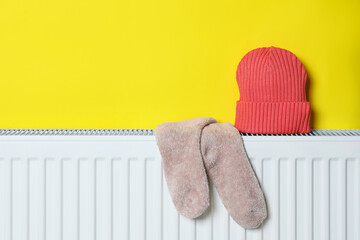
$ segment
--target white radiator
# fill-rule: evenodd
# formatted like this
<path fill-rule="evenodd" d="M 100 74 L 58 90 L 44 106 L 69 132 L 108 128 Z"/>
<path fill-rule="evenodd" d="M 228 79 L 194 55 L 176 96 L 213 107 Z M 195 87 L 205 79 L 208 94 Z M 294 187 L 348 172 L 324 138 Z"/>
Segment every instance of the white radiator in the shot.
<path fill-rule="evenodd" d="M 8 130 L 2 129 L 0 135 L 0 240 L 93 240 L 159 239 L 168 240 L 179 239 L 249 240 L 290 239 L 307 240 L 360 240 L 360 130 L 314 130 L 309 134 L 302 134 L 287 136 L 258 136 L 243 134 L 246 149 L 265 193 L 269 212 L 268 219 L 261 228 L 254 230 L 246 230 L 240 227 L 230 218 L 214 190 L 212 191 L 211 206 L 205 214 L 194 221 L 178 215 L 171 201 L 162 172 L 160 155 L 151 130 Z"/>

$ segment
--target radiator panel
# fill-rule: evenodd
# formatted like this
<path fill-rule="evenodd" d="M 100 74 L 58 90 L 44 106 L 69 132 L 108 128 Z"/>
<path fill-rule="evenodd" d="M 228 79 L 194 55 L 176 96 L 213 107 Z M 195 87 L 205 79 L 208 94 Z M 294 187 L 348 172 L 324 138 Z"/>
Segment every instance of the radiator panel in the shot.
<path fill-rule="evenodd" d="M 249 240 L 270 239 L 360 239 L 360 141 L 359 137 L 336 137 L 332 136 L 314 137 L 290 136 L 279 137 L 243 136 L 247 152 L 265 193 L 269 212 L 269 217 L 261 228 L 254 230 L 246 230 L 238 226 L 228 215 L 215 190 L 211 188 L 211 206 L 205 214 L 196 220 L 191 220 L 178 215 L 171 201 L 162 170 L 161 160 L 154 137 L 150 136 L 0 136 L 0 239 L 8 240 L 27 239 L 186 239 L 245 239 Z"/>

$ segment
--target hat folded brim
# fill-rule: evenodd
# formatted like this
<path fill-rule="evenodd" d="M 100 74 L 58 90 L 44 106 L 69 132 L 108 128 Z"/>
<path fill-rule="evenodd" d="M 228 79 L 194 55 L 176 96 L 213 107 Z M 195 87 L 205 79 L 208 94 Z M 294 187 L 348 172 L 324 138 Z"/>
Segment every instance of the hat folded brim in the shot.
<path fill-rule="evenodd" d="M 310 103 L 305 101 L 303 102 L 247 102 L 239 100 L 241 101 L 237 101 L 236 112 L 235 127 L 241 132 L 247 133 L 268 134 L 285 134 L 306 133 L 310 132 L 310 118 L 311 112 Z"/>

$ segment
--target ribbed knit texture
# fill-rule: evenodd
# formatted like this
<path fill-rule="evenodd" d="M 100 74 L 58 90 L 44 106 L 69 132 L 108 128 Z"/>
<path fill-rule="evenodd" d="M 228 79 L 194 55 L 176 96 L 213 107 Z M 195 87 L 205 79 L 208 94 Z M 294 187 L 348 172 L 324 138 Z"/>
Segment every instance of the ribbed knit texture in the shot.
<path fill-rule="evenodd" d="M 310 103 L 306 101 L 306 95 L 305 88 L 307 77 L 306 71 L 300 61 L 294 54 L 287 50 L 274 47 L 264 47 L 255 49 L 247 53 L 240 62 L 237 69 L 237 81 L 240 93 L 240 99 L 237 103 L 235 126 L 240 132 L 268 134 L 283 134 L 306 133 L 310 132 L 310 113 L 311 115 Z"/>

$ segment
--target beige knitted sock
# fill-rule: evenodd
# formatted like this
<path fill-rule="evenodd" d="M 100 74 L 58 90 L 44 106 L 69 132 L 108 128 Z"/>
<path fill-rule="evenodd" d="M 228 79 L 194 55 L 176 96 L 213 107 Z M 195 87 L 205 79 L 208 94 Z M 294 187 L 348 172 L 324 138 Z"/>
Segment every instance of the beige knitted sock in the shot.
<path fill-rule="evenodd" d="M 214 123 L 205 127 L 202 132 L 201 139 L 201 151 L 203 155 L 204 164 L 208 175 L 214 184 L 221 200 L 231 216 L 239 225 L 245 228 L 257 228 L 267 216 L 267 210 L 264 196 L 254 172 L 246 154 L 241 135 L 237 129 L 230 123 Z"/>
<path fill-rule="evenodd" d="M 201 215 L 209 207 L 209 190 L 208 181 L 200 149 L 200 139 L 203 128 L 209 124 L 217 122 L 214 118 L 208 117 L 206 118 L 197 118 L 174 122 L 168 122 L 158 125 L 155 131 L 155 135 L 162 159 L 164 173 L 168 188 L 173 202 L 178 212 L 184 216 L 191 218 L 195 218 Z"/>

